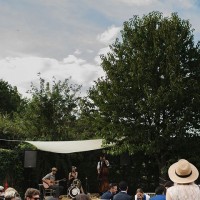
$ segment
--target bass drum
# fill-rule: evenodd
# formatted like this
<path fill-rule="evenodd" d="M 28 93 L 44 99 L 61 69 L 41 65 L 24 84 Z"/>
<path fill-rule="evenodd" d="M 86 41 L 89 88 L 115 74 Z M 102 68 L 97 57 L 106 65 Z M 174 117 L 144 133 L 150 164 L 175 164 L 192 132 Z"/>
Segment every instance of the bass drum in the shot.
<path fill-rule="evenodd" d="M 81 188 L 81 181 L 78 179 L 74 179 L 72 183 L 72 186 L 77 186 L 75 187 Z"/>
<path fill-rule="evenodd" d="M 72 186 L 68 188 L 68 194 L 71 198 L 75 198 L 79 193 L 80 195 L 80 189 L 79 188 L 75 186 Z"/>

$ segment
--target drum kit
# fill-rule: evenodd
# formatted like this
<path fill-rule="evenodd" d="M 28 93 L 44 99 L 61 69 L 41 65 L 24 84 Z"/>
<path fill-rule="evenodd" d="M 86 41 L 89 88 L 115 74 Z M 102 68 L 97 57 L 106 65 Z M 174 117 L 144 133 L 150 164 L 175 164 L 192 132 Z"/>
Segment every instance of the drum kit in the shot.
<path fill-rule="evenodd" d="M 68 189 L 68 194 L 71 198 L 75 198 L 79 193 L 80 195 L 81 181 L 78 179 L 74 179 L 71 185 Z"/>

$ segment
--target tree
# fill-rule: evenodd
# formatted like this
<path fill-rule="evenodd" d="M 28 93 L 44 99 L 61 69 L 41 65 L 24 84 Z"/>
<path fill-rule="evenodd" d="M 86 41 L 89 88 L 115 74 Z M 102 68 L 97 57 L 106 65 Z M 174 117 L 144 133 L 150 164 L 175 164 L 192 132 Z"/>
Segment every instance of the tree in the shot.
<path fill-rule="evenodd" d="M 1 139 L 8 139 L 6 140 L 13 139 L 15 140 L 22 139 L 24 135 L 23 132 L 20 127 L 15 122 L 15 115 L 18 113 L 22 112 L 25 107 L 26 103 L 26 99 L 23 99 L 15 86 L 13 87 L 7 82 L 1 79 L 0 80 L 0 131 Z M 5 143 L 5 145 L 1 144 L 1 148 L 2 147 L 10 149 L 10 145 L 9 143 Z"/>
<path fill-rule="evenodd" d="M 156 159 L 161 175 L 164 168 L 172 158 L 169 153 L 173 154 L 173 159 L 183 156 L 190 158 L 194 151 L 199 151 L 199 138 L 200 110 L 199 106 L 200 100 L 200 52 L 199 43 L 194 44 L 193 30 L 188 20 L 181 20 L 175 12 L 169 17 L 163 17 L 162 13 L 158 12 L 153 12 L 141 17 L 135 16 L 128 21 L 124 22 L 121 34 L 121 39 L 117 39 L 110 47 L 110 53 L 101 56 L 102 61 L 101 65 L 107 76 L 98 79 L 95 84 L 89 91 L 88 100 L 91 116 L 95 119 L 93 125 L 98 130 L 97 134 L 106 140 L 106 145 L 114 143 L 110 151 L 116 154 L 120 154 L 125 151 L 131 154 L 138 152 L 142 152 L 147 155 L 151 155 Z M 186 155 L 185 149 L 187 144 L 193 144 L 193 149 L 189 150 Z M 195 140 L 195 144 L 189 143 Z"/>
<path fill-rule="evenodd" d="M 32 95 L 32 97 L 28 103 L 24 113 L 15 118 L 17 122 L 22 124 L 24 132 L 27 132 L 27 139 L 29 138 L 33 139 L 38 138 L 46 140 L 66 140 L 73 139 L 74 136 L 71 134 L 71 130 L 72 130 L 76 121 L 78 108 L 78 102 L 80 98 L 76 95 L 80 88 L 80 86 L 69 84 L 69 79 L 65 79 L 64 81 L 57 81 L 54 79 L 52 84 L 46 81 L 40 77 L 40 84 L 39 88 L 38 88 L 32 84 L 30 92 Z"/>
<path fill-rule="evenodd" d="M 10 115 L 14 113 L 12 112 L 17 112 L 20 108 L 21 103 L 22 101 L 21 96 L 18 92 L 16 87 L 13 87 L 5 81 L 1 79 L 0 80 L 0 113 L 5 115 L 8 114 Z"/>

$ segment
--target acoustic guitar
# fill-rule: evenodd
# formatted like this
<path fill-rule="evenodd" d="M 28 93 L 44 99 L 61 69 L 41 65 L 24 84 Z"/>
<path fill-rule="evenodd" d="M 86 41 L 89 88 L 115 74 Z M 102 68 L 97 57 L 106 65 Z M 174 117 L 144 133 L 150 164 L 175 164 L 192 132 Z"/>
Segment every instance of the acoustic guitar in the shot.
<path fill-rule="evenodd" d="M 57 184 L 61 181 L 66 181 L 66 178 L 64 178 L 59 180 L 53 181 L 54 180 L 45 179 L 43 182 L 43 186 L 46 190 L 47 189 L 51 186 Z"/>

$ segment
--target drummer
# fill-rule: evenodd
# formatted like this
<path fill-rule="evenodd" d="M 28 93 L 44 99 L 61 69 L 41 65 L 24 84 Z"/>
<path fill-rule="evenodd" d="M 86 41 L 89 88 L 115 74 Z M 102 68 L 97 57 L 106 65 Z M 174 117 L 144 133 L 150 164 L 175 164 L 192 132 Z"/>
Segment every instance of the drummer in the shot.
<path fill-rule="evenodd" d="M 69 187 L 75 183 L 75 186 L 78 186 L 81 191 L 81 193 L 84 193 L 83 188 L 82 188 L 80 180 L 78 180 L 78 172 L 76 170 L 78 169 L 74 166 L 72 166 L 71 171 L 70 173 L 69 171 L 68 180 L 68 185 Z"/>
<path fill-rule="evenodd" d="M 74 166 L 72 166 L 71 171 L 70 173 L 69 171 L 68 179 L 69 187 L 73 182 L 76 178 L 77 180 L 78 174 L 79 173 L 75 170 L 78 169 Z"/>

